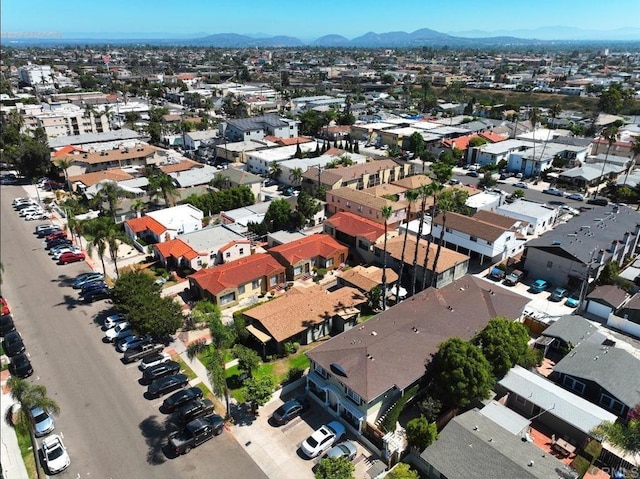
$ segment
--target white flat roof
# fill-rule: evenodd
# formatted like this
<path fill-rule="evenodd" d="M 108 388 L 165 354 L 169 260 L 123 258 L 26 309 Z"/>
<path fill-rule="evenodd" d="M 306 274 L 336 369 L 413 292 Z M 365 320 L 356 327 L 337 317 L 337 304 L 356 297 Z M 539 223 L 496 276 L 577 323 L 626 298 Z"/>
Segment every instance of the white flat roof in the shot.
<path fill-rule="evenodd" d="M 292 159 L 296 152 L 298 145 L 291 145 L 251 152 L 250 155 L 254 159 L 268 162 L 281 161 Z M 312 142 L 301 143 L 299 144 L 301 152 L 310 152 L 315 151 L 318 145 L 315 141 L 310 141 Z"/>

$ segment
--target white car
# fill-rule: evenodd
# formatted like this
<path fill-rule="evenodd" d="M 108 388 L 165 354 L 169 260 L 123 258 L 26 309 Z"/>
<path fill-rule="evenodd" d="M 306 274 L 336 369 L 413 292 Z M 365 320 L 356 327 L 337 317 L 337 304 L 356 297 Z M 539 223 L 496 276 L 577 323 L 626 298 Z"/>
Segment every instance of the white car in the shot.
<path fill-rule="evenodd" d="M 55 250 L 53 254 L 52 255 L 53 259 L 58 260 L 59 260 L 62 254 L 68 252 L 76 253 L 80 253 L 83 251 L 77 246 L 68 246 L 70 247 L 66 247 Z"/>
<path fill-rule="evenodd" d="M 60 436 L 53 434 L 42 441 L 42 453 L 43 461 L 48 473 L 51 474 L 59 473 L 69 467 L 70 463 L 70 458 Z"/>
<path fill-rule="evenodd" d="M 105 334 L 105 339 L 109 342 L 113 342 L 126 337 L 133 335 L 130 323 L 126 321 L 118 324 L 114 327 L 107 330 Z"/>
<path fill-rule="evenodd" d="M 345 428 L 339 421 L 333 421 L 328 424 L 322 426 L 317 430 L 302 443 L 300 447 L 301 450 L 304 455 L 309 458 L 315 458 L 338 442 L 345 433 Z"/>
<path fill-rule="evenodd" d="M 522 182 L 518 182 L 514 184 L 514 187 L 524 189 L 528 189 L 528 187 L 527 183 Z"/>
<path fill-rule="evenodd" d="M 103 329 L 106 330 L 110 329 L 114 327 L 118 324 L 123 322 L 126 321 L 126 317 L 124 314 L 118 313 L 117 314 L 111 315 L 106 318 L 103 325 Z"/>
<path fill-rule="evenodd" d="M 161 352 L 156 354 L 152 354 L 143 358 L 139 365 L 139 369 L 143 371 L 146 369 L 171 360 L 171 356 L 165 352 Z"/>
<path fill-rule="evenodd" d="M 35 233 L 37 234 L 42 231 L 47 230 L 53 227 L 54 225 L 51 223 L 43 223 L 45 224 L 40 224 L 36 225 L 35 229 Z"/>
<path fill-rule="evenodd" d="M 122 339 L 117 343 L 116 348 L 118 351 L 123 353 L 131 349 L 134 349 L 142 344 L 149 342 L 152 339 L 148 336 L 140 335 L 132 335 Z"/>
<path fill-rule="evenodd" d="M 38 211 L 30 213 L 24 216 L 24 219 L 28 221 L 37 220 L 41 220 L 48 219 L 49 217 L 47 213 L 45 211 L 41 210 L 42 211 Z"/>
<path fill-rule="evenodd" d="M 567 195 L 566 194 L 566 198 L 573 200 L 579 201 L 583 201 L 585 196 L 579 193 L 572 193 Z"/>
<path fill-rule="evenodd" d="M 44 213 L 44 210 L 38 206 L 34 205 L 23 209 L 19 211 L 19 216 L 24 217 L 30 214 L 35 213 Z"/>

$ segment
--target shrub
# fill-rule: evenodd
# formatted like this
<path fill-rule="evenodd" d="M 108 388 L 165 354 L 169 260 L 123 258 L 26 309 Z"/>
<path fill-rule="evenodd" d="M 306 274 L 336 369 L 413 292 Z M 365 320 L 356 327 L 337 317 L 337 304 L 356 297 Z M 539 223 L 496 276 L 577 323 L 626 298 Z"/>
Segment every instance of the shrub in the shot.
<path fill-rule="evenodd" d="M 325 268 L 318 268 L 316 272 L 317 274 L 317 278 L 320 279 L 324 278 L 327 272 L 327 269 Z"/>
<path fill-rule="evenodd" d="M 382 424 L 383 429 L 387 432 L 391 432 L 395 430 L 396 424 L 408 400 L 412 398 L 418 390 L 418 386 L 414 386 L 414 387 L 406 391 L 404 395 L 394 404 L 387 414 Z"/>
<path fill-rule="evenodd" d="M 304 372 L 305 371 L 299 368 L 295 367 L 290 369 L 287 373 L 286 380 L 288 382 L 292 382 L 299 379 L 303 376 Z"/>

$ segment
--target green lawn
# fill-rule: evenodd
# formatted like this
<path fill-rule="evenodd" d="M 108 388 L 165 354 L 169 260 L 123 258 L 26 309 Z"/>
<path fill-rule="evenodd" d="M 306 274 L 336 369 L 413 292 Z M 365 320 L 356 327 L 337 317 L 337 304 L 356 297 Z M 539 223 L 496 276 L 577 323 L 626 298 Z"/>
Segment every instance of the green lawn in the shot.
<path fill-rule="evenodd" d="M 172 359 L 180 364 L 181 372 L 186 375 L 189 379 L 190 380 L 195 379 L 197 376 L 195 372 L 186 364 L 178 354 L 177 354 L 172 357 Z"/>
<path fill-rule="evenodd" d="M 32 445 L 27 423 L 21 423 L 15 427 L 18 443 L 29 477 L 33 479 L 37 477 L 35 460 L 32 449 Z"/>

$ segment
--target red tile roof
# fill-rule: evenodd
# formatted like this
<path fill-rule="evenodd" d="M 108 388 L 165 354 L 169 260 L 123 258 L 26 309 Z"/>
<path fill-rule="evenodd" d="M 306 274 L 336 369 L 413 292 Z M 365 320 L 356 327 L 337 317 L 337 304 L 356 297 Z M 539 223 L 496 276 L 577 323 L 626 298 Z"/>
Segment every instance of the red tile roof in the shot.
<path fill-rule="evenodd" d="M 349 212 L 339 212 L 329 218 L 324 222 L 336 227 L 335 229 L 347 235 L 355 237 L 360 236 L 365 238 L 370 241 L 374 241 L 384 235 L 384 226 L 373 221 Z"/>
<path fill-rule="evenodd" d="M 269 253 L 279 254 L 283 258 L 290 264 L 295 264 L 305 259 L 314 258 L 318 256 L 328 258 L 341 251 L 347 252 L 348 248 L 337 241 L 329 235 L 325 234 L 316 234 L 274 247 L 269 250 Z"/>
<path fill-rule="evenodd" d="M 203 269 L 188 277 L 194 281 L 203 289 L 214 295 L 218 295 L 225 290 L 238 287 L 251 281 L 276 274 L 284 273 L 285 269 L 277 260 L 270 255 L 262 253 L 259 253 L 211 268 Z"/>
<path fill-rule="evenodd" d="M 163 225 L 153 218 L 149 216 L 143 216 L 139 218 L 134 218 L 126 221 L 126 223 L 133 232 L 137 234 L 147 230 L 151 231 L 157 235 L 160 235 L 166 231 L 166 229 Z"/>
<path fill-rule="evenodd" d="M 456 148 L 461 150 L 465 150 L 468 148 L 470 140 L 479 136 L 475 134 L 467 135 L 449 139 L 442 140 L 442 145 L 448 148 Z"/>
<path fill-rule="evenodd" d="M 69 154 L 74 153 L 72 152 L 86 153 L 87 151 L 75 146 L 71 145 L 68 145 L 52 153 L 52 157 L 56 158 Z"/>
<path fill-rule="evenodd" d="M 226 244 L 219 248 L 218 252 L 223 252 L 237 244 L 251 244 L 251 240 L 232 240 L 232 241 Z"/>
<path fill-rule="evenodd" d="M 271 142 L 276 143 L 282 146 L 287 146 L 306 143 L 312 141 L 312 138 L 302 136 L 293 138 L 284 138 L 271 135 L 267 135 L 264 139 Z"/>
<path fill-rule="evenodd" d="M 485 139 L 491 143 L 495 143 L 507 140 L 509 138 L 504 136 L 493 132 L 483 132 L 485 133 L 480 133 L 480 135 L 479 136 Z"/>
<path fill-rule="evenodd" d="M 156 243 L 153 248 L 157 249 L 161 256 L 165 258 L 172 257 L 178 259 L 183 257 L 191 261 L 199 255 L 191 246 L 179 239 L 173 239 L 162 243 Z"/>

